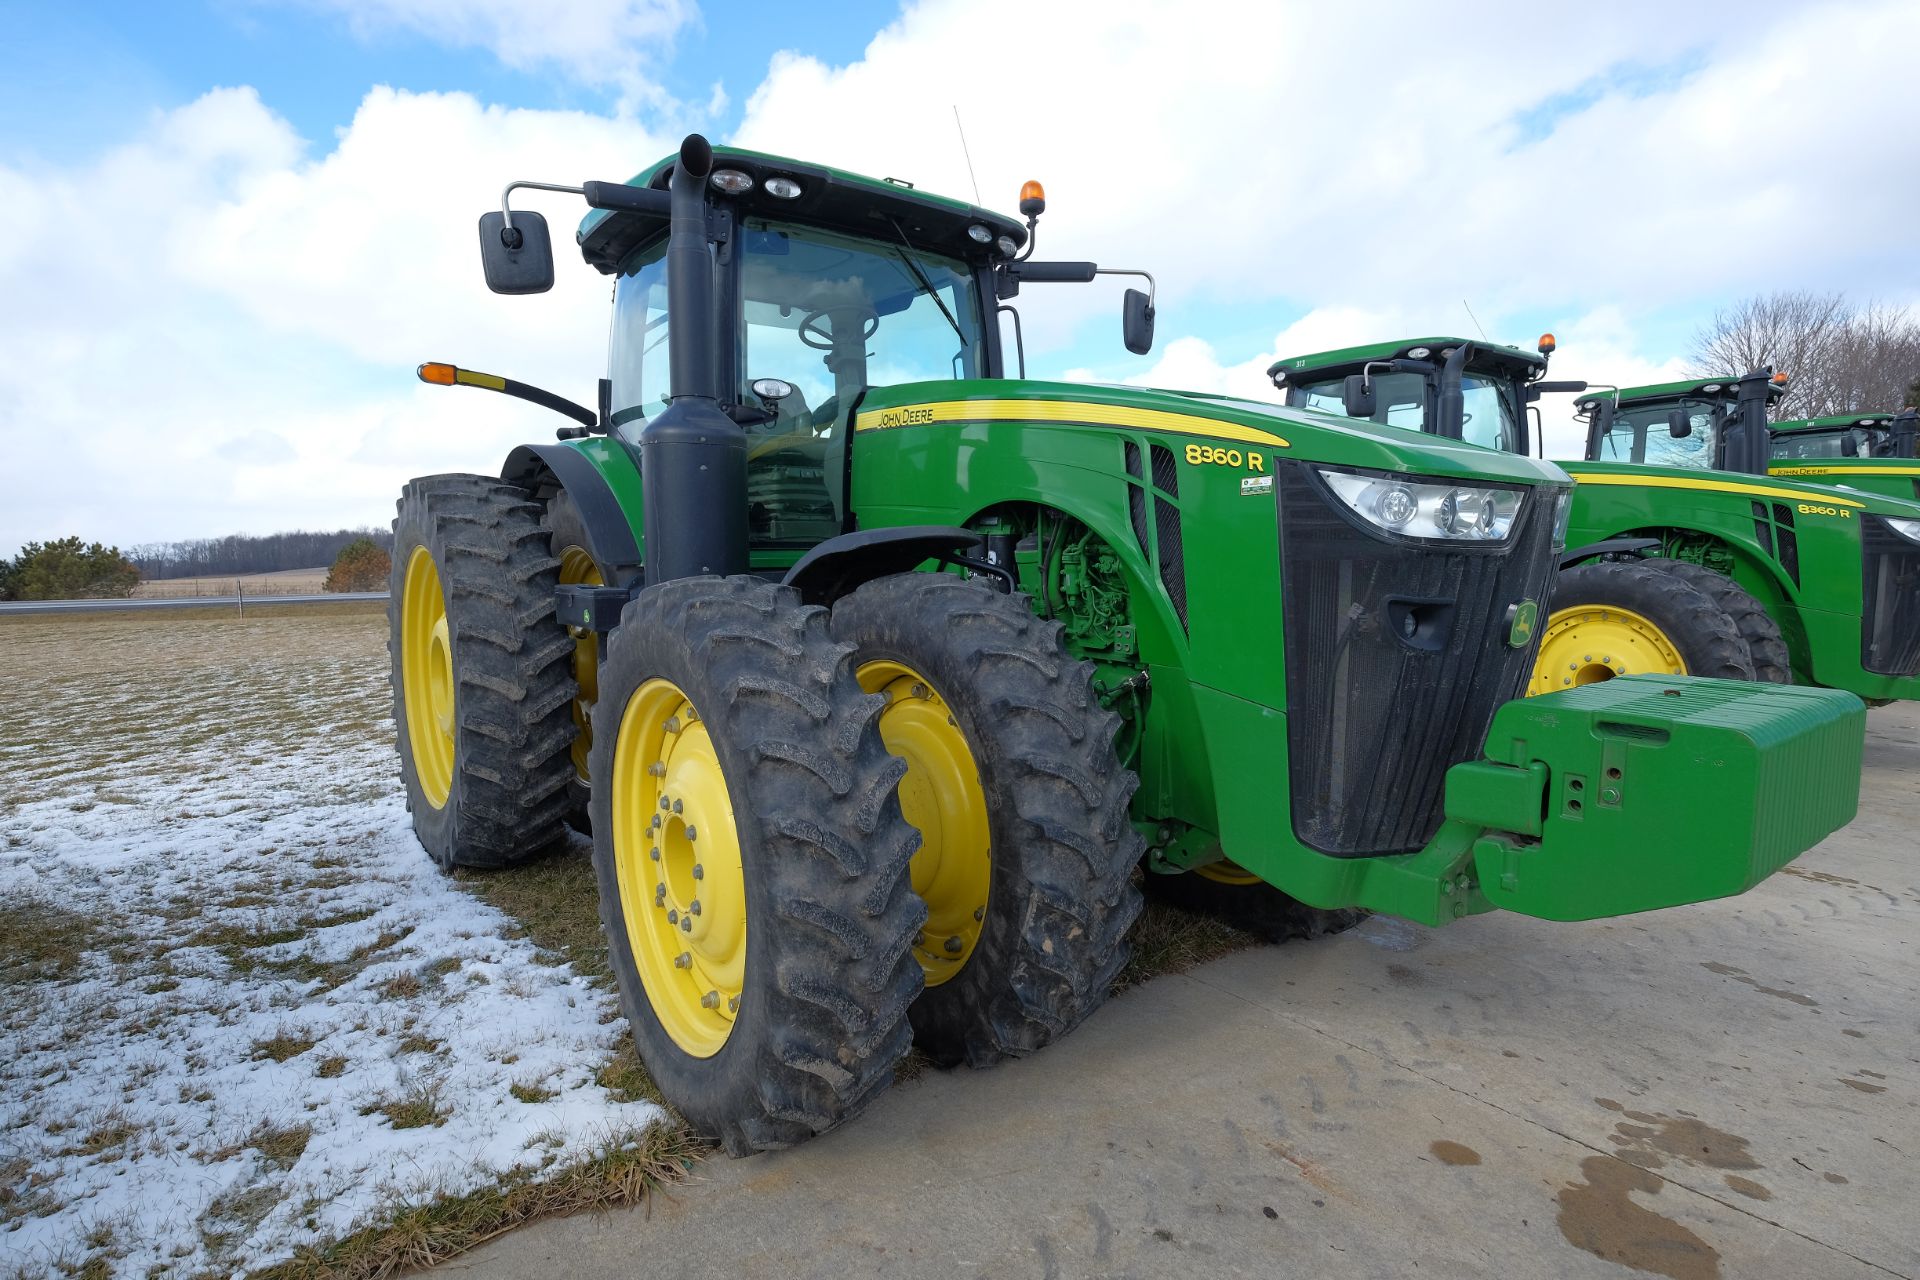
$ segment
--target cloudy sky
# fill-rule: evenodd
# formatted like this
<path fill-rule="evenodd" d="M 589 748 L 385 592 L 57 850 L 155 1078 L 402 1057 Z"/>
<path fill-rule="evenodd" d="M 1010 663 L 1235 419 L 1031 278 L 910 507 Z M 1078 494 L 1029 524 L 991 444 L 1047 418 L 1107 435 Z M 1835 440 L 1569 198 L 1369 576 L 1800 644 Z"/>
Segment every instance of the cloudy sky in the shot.
<path fill-rule="evenodd" d="M 557 418 L 501 398 L 418 386 L 412 368 L 432 358 L 508 374 L 587 400 L 604 365 L 607 283 L 577 263 L 545 297 L 497 298 L 481 285 L 472 225 L 508 179 L 624 178 L 669 151 L 686 131 L 968 196 L 974 190 L 953 118 L 962 117 L 983 203 L 1011 211 L 1022 179 L 1046 181 L 1050 253 L 1154 270 L 1160 283 L 1159 348 L 1139 359 L 1119 345 L 1117 290 L 1051 290 L 1024 305 L 1031 372 L 1263 395 L 1273 357 L 1409 333 L 1476 333 L 1527 346 L 1546 327 L 1560 336 L 1557 375 L 1623 384 L 1680 372 L 1688 335 L 1719 306 L 1760 289 L 1810 286 L 1906 305 L 1920 301 L 1920 104 L 1911 87 L 1920 11 L 1914 0 L 1436 7 L 1269 0 L 1036 0 L 1010 7 L 955 0 L 846 0 L 814 7 L 750 0 L 210 0 L 84 5 L 0 1 L 0 442 L 5 452 L 0 551 L 68 532 L 119 543 L 386 521 L 403 480 L 429 471 L 494 470 L 514 442 L 548 437 Z M 541 205 L 563 229 L 581 212 L 566 196 Z M 1550 453 L 1575 439 L 1553 407 Z"/>

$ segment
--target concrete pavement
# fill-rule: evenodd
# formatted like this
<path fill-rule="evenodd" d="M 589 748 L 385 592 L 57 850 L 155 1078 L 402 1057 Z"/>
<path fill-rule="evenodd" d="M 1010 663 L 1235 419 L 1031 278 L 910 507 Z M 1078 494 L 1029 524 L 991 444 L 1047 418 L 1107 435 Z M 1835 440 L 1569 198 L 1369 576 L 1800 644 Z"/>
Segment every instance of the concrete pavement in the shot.
<path fill-rule="evenodd" d="M 1742 899 L 1572 926 L 1495 914 L 1434 931 L 1379 918 L 1335 940 L 1247 951 L 1127 993 L 1045 1054 L 984 1072 L 934 1072 L 894 1090 L 850 1126 L 791 1152 L 699 1165 L 692 1180 L 637 1210 L 534 1224 L 448 1266 L 481 1277 L 737 1277 L 1426 1276 L 1920 1277 L 1920 709 L 1904 704 L 1871 712 L 1862 813 L 1853 825 Z"/>

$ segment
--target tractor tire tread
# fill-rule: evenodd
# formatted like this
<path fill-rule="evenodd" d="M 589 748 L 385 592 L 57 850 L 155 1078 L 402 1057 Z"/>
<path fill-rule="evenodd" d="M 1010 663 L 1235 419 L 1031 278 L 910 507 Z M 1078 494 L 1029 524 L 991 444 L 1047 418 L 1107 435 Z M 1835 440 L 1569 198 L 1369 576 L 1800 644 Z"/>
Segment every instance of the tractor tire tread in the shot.
<path fill-rule="evenodd" d="M 1757 598 L 1726 576 L 1704 566 L 1656 556 L 1645 561 L 1673 574 L 1710 597 L 1729 615 L 1742 638 L 1747 642 L 1756 680 L 1768 683 L 1793 684 L 1790 654 L 1780 627 Z"/>

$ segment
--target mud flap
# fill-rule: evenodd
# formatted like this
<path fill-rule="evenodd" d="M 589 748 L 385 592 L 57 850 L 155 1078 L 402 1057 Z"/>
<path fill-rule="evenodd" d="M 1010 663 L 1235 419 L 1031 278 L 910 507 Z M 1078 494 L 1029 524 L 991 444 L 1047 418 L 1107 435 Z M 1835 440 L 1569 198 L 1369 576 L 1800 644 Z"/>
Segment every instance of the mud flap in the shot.
<path fill-rule="evenodd" d="M 1630 676 L 1506 704 L 1496 713 L 1482 762 L 1458 765 L 1447 775 L 1447 818 L 1484 829 L 1471 848 L 1478 890 L 1496 907 L 1548 920 L 1593 919 L 1724 897 L 1746 891 L 1853 819 L 1859 802 L 1865 706 L 1851 694 L 1832 690 L 1717 680 Z"/>

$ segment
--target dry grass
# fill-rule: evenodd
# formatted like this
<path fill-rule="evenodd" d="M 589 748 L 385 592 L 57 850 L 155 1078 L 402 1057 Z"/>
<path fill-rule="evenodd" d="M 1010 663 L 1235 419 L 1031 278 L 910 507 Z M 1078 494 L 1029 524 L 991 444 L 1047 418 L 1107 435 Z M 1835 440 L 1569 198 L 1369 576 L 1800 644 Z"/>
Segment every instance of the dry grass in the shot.
<path fill-rule="evenodd" d="M 55 978 L 74 970 L 95 942 L 97 930 L 91 918 L 35 897 L 0 903 L 0 983 L 24 983 Z"/>
<path fill-rule="evenodd" d="M 655 1188 L 680 1180 L 706 1149 L 675 1126 L 656 1126 L 643 1132 L 611 1136 L 592 1157 L 562 1169 L 528 1170 L 496 1187 L 462 1197 L 446 1197 L 399 1209 L 388 1226 L 363 1231 L 324 1249 L 302 1249 L 292 1260 L 255 1274 L 257 1280 L 372 1280 L 441 1263 L 520 1226 L 539 1219 L 638 1204 Z"/>
<path fill-rule="evenodd" d="M 142 581 L 133 589 L 133 598 L 169 598 L 234 595 L 241 587 L 248 594 L 304 594 L 321 592 L 329 569 L 320 567 L 259 574 L 163 579 Z"/>

